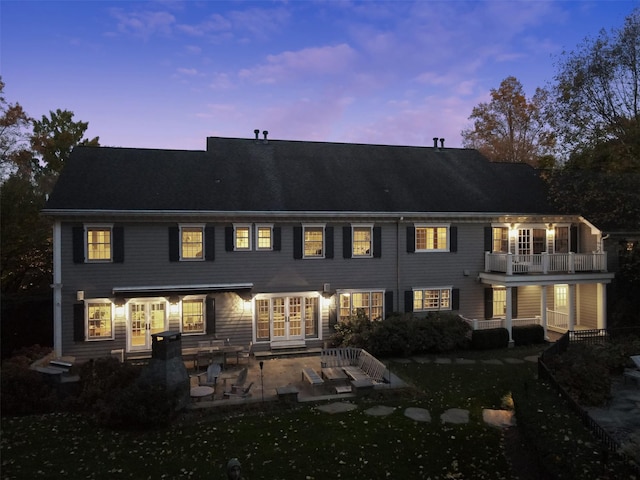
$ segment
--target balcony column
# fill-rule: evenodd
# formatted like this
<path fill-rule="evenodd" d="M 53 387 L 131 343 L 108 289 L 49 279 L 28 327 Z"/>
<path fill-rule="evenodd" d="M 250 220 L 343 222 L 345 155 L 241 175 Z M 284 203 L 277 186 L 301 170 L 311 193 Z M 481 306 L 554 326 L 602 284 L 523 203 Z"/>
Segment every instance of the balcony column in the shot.
<path fill-rule="evenodd" d="M 512 326 L 512 287 L 506 287 L 506 310 L 505 327 L 509 333 L 509 345 L 513 347 Z"/>
<path fill-rule="evenodd" d="M 575 330 L 575 316 L 576 294 L 576 284 L 569 284 L 568 307 L 568 328 L 571 332 Z"/>
<path fill-rule="evenodd" d="M 541 323 L 543 327 L 545 340 L 549 340 L 547 330 L 547 288 L 544 284 L 540 286 L 541 292 L 540 297 L 541 319 Z"/>
<path fill-rule="evenodd" d="M 607 300 L 607 293 L 606 284 L 598 283 L 597 286 L 597 329 L 607 329 L 607 314 L 606 310 Z"/>

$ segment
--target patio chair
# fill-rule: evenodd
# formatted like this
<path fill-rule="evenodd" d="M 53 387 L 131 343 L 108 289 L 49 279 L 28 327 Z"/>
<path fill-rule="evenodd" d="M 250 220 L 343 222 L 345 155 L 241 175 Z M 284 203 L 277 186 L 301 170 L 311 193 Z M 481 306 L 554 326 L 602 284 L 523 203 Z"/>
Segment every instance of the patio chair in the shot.
<path fill-rule="evenodd" d="M 236 390 L 241 390 L 243 387 L 247 377 L 248 371 L 248 370 L 245 366 L 240 372 L 237 378 L 233 384 L 231 386 L 231 391 L 233 392 Z"/>
<path fill-rule="evenodd" d="M 227 398 L 232 397 L 241 398 L 245 398 L 250 396 L 251 395 L 250 390 L 254 382 L 252 382 L 248 384 L 248 386 L 243 388 L 239 387 L 234 391 L 232 387 L 232 391 L 225 391 L 224 393 L 224 397 Z"/>
<path fill-rule="evenodd" d="M 216 387 L 217 379 L 220 374 L 221 370 L 221 364 L 213 363 L 209 365 L 206 371 L 193 375 L 192 378 L 197 378 L 198 386 L 203 386 Z"/>
<path fill-rule="evenodd" d="M 251 363 L 250 362 L 251 355 L 253 354 L 252 350 L 253 346 L 253 342 L 249 342 L 248 346 L 242 350 L 238 352 L 237 351 L 236 359 L 236 363 L 238 364 L 240 363 L 240 359 L 242 359 L 246 358 L 247 360 L 247 364 Z"/>

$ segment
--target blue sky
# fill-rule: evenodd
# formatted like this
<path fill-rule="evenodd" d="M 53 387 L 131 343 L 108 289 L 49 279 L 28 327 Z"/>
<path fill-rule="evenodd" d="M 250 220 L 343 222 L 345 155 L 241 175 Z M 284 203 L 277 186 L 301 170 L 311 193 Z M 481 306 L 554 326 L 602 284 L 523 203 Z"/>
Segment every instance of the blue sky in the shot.
<path fill-rule="evenodd" d="M 325 1 L 321 0 L 259 1 L 1 1 L 0 6 L 0 69 L 8 102 L 19 102 L 30 116 L 38 118 L 57 108 L 74 111 L 75 119 L 89 122 L 88 137 L 99 136 L 102 145 L 111 146 L 203 150 L 208 136 L 253 137 L 253 129 L 268 130 L 270 139 L 281 139 L 432 146 L 432 137 L 445 137 L 447 147 L 461 146 L 460 131 L 470 125 L 468 118 L 473 107 L 489 98 L 489 91 L 511 74 L 520 80 L 528 95 L 553 80 L 558 55 L 564 50 L 573 50 L 587 37 L 595 37 L 601 29 L 619 28 L 632 10 L 640 4 L 638 0 L 582 1 Z"/>

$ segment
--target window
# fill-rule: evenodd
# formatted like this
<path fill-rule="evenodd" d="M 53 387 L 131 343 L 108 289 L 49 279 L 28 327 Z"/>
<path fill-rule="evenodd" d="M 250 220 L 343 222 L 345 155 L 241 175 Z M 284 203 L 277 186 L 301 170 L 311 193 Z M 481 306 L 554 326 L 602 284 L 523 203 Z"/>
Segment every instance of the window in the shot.
<path fill-rule="evenodd" d="M 353 230 L 352 253 L 353 257 L 372 257 L 372 226 L 354 226 Z"/>
<path fill-rule="evenodd" d="M 113 327 L 112 304 L 109 302 L 91 302 L 87 302 L 86 310 L 87 326 L 87 340 L 109 340 L 113 339 Z"/>
<path fill-rule="evenodd" d="M 270 301 L 267 297 L 266 299 L 255 299 L 256 317 L 256 336 L 257 340 L 269 340 L 270 336 Z"/>
<path fill-rule="evenodd" d="M 205 333 L 205 314 L 204 299 L 189 299 L 182 301 L 182 329 L 183 333 Z"/>
<path fill-rule="evenodd" d="M 271 225 L 256 225 L 256 244 L 258 250 L 272 250 L 273 246 L 272 241 L 272 234 L 273 230 Z"/>
<path fill-rule="evenodd" d="M 180 226 L 181 234 L 181 260 L 204 260 L 204 234 L 202 226 Z"/>
<path fill-rule="evenodd" d="M 447 287 L 448 288 L 440 288 L 418 289 L 413 291 L 414 302 L 413 309 L 415 311 L 442 310 L 451 310 L 451 288 Z"/>
<path fill-rule="evenodd" d="M 494 287 L 492 299 L 493 305 L 492 318 L 504 318 L 506 315 L 506 287 Z"/>
<path fill-rule="evenodd" d="M 569 253 L 569 227 L 555 227 L 554 232 L 554 253 Z"/>
<path fill-rule="evenodd" d="M 251 226 L 247 225 L 234 225 L 234 250 L 251 250 Z"/>
<path fill-rule="evenodd" d="M 415 233 L 416 247 L 416 251 L 448 251 L 449 248 L 448 243 L 448 226 L 416 226 Z"/>
<path fill-rule="evenodd" d="M 546 228 L 522 228 L 518 230 L 517 251 L 516 253 L 523 255 L 540 254 L 546 251 Z"/>
<path fill-rule="evenodd" d="M 110 226 L 89 226 L 86 228 L 87 240 L 86 246 L 87 246 L 86 258 L 90 261 L 111 261 L 112 257 L 112 230 Z"/>
<path fill-rule="evenodd" d="M 339 316 L 339 321 L 345 321 L 352 317 L 361 313 L 371 320 L 378 320 L 383 318 L 383 308 L 384 292 L 380 291 L 355 291 L 351 292 L 344 292 L 339 294 L 339 303 L 340 307 Z"/>
<path fill-rule="evenodd" d="M 509 253 L 509 231 L 507 227 L 493 227 L 493 253 Z"/>
<path fill-rule="evenodd" d="M 304 258 L 311 258 L 315 257 L 320 258 L 324 258 L 324 226 L 303 226 L 304 254 Z"/>

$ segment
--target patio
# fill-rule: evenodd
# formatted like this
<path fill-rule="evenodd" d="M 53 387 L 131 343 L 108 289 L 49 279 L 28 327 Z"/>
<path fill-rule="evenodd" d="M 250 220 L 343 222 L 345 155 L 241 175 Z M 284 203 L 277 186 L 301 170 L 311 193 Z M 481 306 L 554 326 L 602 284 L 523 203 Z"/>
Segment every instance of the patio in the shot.
<path fill-rule="evenodd" d="M 251 357 L 248 363 L 235 364 L 231 361 L 218 379 L 213 400 L 209 397 L 191 402 L 192 408 L 205 408 L 226 406 L 236 404 L 258 403 L 264 401 L 275 401 L 279 399 L 277 389 L 283 387 L 294 387 L 298 392 L 297 398 L 299 402 L 351 398 L 356 396 L 356 392 L 336 393 L 336 386 L 340 385 L 326 380 L 322 385 L 313 385 L 303 377 L 302 372 L 304 368 L 311 368 L 320 374 L 320 353 L 311 355 L 281 356 L 265 357 L 258 359 Z M 225 398 L 222 392 L 229 389 L 234 380 L 244 367 L 248 368 L 245 386 L 253 383 L 250 391 L 251 395 L 245 398 L 234 397 Z M 373 390 L 403 388 L 408 386 L 391 371 L 389 383 L 375 385 Z M 191 364 L 186 363 L 190 375 L 195 373 Z M 263 365 L 262 370 L 259 363 Z"/>

